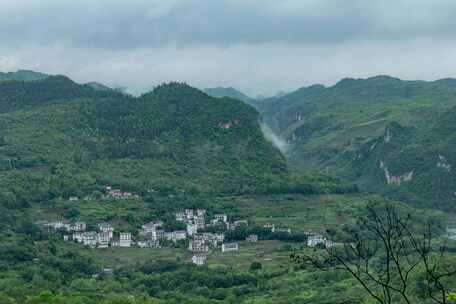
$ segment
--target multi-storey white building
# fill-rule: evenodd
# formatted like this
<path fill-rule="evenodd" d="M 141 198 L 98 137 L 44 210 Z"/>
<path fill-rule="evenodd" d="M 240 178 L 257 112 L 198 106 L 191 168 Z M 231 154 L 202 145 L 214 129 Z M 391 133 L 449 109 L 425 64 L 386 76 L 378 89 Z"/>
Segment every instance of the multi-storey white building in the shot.
<path fill-rule="evenodd" d="M 96 247 L 98 243 L 98 236 L 96 232 L 84 232 L 82 235 L 82 241 L 83 245 L 92 247 Z"/>
<path fill-rule="evenodd" d="M 75 240 L 76 240 L 76 241 L 81 243 L 83 238 L 83 232 L 74 232 L 72 236 L 72 239 Z"/>
<path fill-rule="evenodd" d="M 132 237 L 131 233 L 120 233 L 119 238 L 119 246 L 122 247 L 131 247 L 132 241 Z"/>
<path fill-rule="evenodd" d="M 194 215 L 194 211 L 191 209 L 185 209 L 185 216 L 187 220 L 189 220 L 193 219 Z"/>
<path fill-rule="evenodd" d="M 205 255 L 194 255 L 192 258 L 192 263 L 198 266 L 202 266 L 202 265 L 206 264 L 207 258 L 207 256 Z"/>
<path fill-rule="evenodd" d="M 81 232 L 81 231 L 85 231 L 86 229 L 86 223 L 84 222 L 79 221 L 74 223 L 70 226 L 70 231 Z"/>
<path fill-rule="evenodd" d="M 186 239 L 187 235 L 187 232 L 185 230 L 181 230 L 179 231 L 173 231 L 171 234 L 171 240 L 175 242 Z"/>
<path fill-rule="evenodd" d="M 187 223 L 186 227 L 187 233 L 190 237 L 191 236 L 194 234 L 196 234 L 198 229 L 196 224 L 192 223 Z"/>
<path fill-rule="evenodd" d="M 319 244 L 325 244 L 326 240 L 326 239 L 323 235 L 317 234 L 310 234 L 309 236 L 308 234 L 307 245 L 309 247 L 314 247 L 318 245 Z"/>
<path fill-rule="evenodd" d="M 99 232 L 98 235 L 98 248 L 107 248 L 109 245 L 109 243 L 112 238 L 112 231 L 110 235 L 110 232 Z"/>
<path fill-rule="evenodd" d="M 227 222 L 227 215 L 225 214 L 215 214 L 214 217 L 215 220 L 222 222 Z"/>
<path fill-rule="evenodd" d="M 197 229 L 204 229 L 205 227 L 205 217 L 203 216 L 197 216 L 199 217 L 195 217 L 194 220 L 195 224 L 197 225 Z"/>
<path fill-rule="evenodd" d="M 139 231 L 139 235 L 144 236 L 150 237 L 150 238 L 155 240 L 158 239 L 157 233 L 157 229 L 161 227 L 162 226 L 162 222 L 158 220 L 157 221 L 153 221 L 149 223 L 142 225 L 142 229 Z"/>
<path fill-rule="evenodd" d="M 98 223 L 98 228 L 101 233 L 107 233 L 109 237 L 109 239 L 113 238 L 113 233 L 114 229 L 111 224 L 107 223 L 100 223 L 99 225 Z"/>
<path fill-rule="evenodd" d="M 189 251 L 196 252 L 207 252 L 209 251 L 209 247 L 204 239 L 194 239 L 189 242 L 189 248 L 188 246 Z"/>
<path fill-rule="evenodd" d="M 205 216 L 206 212 L 206 210 L 204 209 L 197 209 L 196 212 L 197 216 Z"/>
<path fill-rule="evenodd" d="M 156 232 L 156 237 L 158 240 L 162 240 L 165 239 L 166 232 L 162 229 L 157 229 Z"/>
<path fill-rule="evenodd" d="M 215 236 L 214 237 L 218 243 L 223 243 L 224 239 L 225 239 L 225 235 L 222 233 L 217 233 L 213 235 Z"/>

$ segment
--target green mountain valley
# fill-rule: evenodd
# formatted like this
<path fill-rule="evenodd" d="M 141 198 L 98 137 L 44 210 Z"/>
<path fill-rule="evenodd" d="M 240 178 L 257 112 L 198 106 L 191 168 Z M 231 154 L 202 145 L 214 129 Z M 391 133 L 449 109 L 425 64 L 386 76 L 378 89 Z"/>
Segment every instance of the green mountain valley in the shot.
<path fill-rule="evenodd" d="M 318 269 L 308 263 L 300 263 L 292 258 L 298 254 L 310 256 L 331 249 L 359 250 L 358 236 L 371 237 L 366 231 L 370 207 L 395 206 L 398 217 L 432 223 L 432 249 L 421 254 L 427 258 L 443 250 L 446 266 L 456 264 L 455 221 L 456 179 L 454 173 L 456 81 L 449 79 L 432 82 L 405 81 L 385 76 L 362 79 L 345 79 L 333 87 L 313 86 L 268 99 L 256 100 L 230 88 L 199 90 L 184 83 L 172 82 L 157 86 L 150 92 L 134 97 L 98 83 L 79 84 L 65 76 L 20 71 L 0 75 L 0 303 L 117 303 L 375 303 L 355 277 L 339 269 Z M 392 303 L 404 303 L 401 297 L 413 299 L 414 303 L 432 303 L 423 286 L 430 286 L 426 264 L 419 261 L 411 268 L 405 292 L 390 294 Z M 447 286 L 443 298 L 448 304 L 456 289 L 455 281 L 446 276 L 437 283 Z M 382 269 L 384 251 L 378 250 L 370 256 L 373 270 Z M 277 148 L 268 131 L 286 142 L 286 150 Z M 408 259 L 417 258 L 418 253 L 400 251 Z M 373 295 L 383 290 L 372 282 Z M 401 278 L 392 273 L 392 285 Z M 438 286 L 429 292 L 438 295 Z"/>
<path fill-rule="evenodd" d="M 452 131 L 454 122 L 451 118 L 456 104 L 456 79 L 443 79 L 431 82 L 419 81 L 405 81 L 387 76 L 378 76 L 366 79 L 343 79 L 331 88 L 320 85 L 304 87 L 282 97 L 268 99 L 254 104 L 261 114 L 262 118 L 279 137 L 288 142 L 287 156 L 294 167 L 307 172 L 319 172 L 341 178 L 356 183 L 364 190 L 385 194 L 433 207 L 454 209 L 456 201 L 454 191 L 456 187 L 454 174 L 451 168 L 453 139 Z"/>

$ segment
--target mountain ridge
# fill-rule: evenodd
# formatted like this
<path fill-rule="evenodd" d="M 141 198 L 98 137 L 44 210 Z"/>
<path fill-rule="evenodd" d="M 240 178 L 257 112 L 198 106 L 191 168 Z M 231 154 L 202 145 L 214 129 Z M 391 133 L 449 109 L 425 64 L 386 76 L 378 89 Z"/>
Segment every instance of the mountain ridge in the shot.
<path fill-rule="evenodd" d="M 436 138 L 440 131 L 430 128 L 439 122 L 447 121 L 442 129 L 448 129 L 452 116 L 456 102 L 456 79 L 446 78 L 433 81 L 405 80 L 384 75 L 380 75 L 363 79 L 345 78 L 329 88 L 319 85 L 300 88 L 280 98 L 270 100 L 258 108 L 264 120 L 276 134 L 288 142 L 287 157 L 293 165 L 302 170 L 328 173 L 354 182 L 370 191 L 400 195 L 410 200 L 423 202 L 427 201 L 436 206 L 452 206 L 454 198 L 450 188 L 456 186 L 451 172 L 451 178 L 442 180 L 442 184 L 435 184 L 434 180 L 444 178 L 439 175 L 425 173 L 434 171 L 435 159 L 439 155 L 438 151 L 422 155 L 416 151 L 411 154 L 402 149 L 413 147 L 412 140 L 424 151 L 429 150 L 422 138 L 427 131 Z M 397 124 L 410 131 L 408 141 L 401 142 L 405 147 L 396 147 L 394 152 L 386 152 L 392 150 L 391 145 L 385 152 L 384 157 L 377 155 L 369 157 L 366 161 L 376 165 L 361 165 L 363 155 L 373 144 L 381 141 L 392 124 Z M 417 157 L 424 165 L 419 165 L 420 173 L 415 170 L 410 182 L 397 185 L 389 184 L 385 169 L 394 177 L 413 171 L 409 167 L 395 172 L 394 168 L 400 168 L 401 159 L 407 164 L 412 157 Z M 454 162 L 449 155 L 453 149 L 451 142 L 442 139 L 443 150 L 449 163 Z M 379 168 L 381 160 L 387 167 L 389 162 L 395 163 L 390 167 Z M 423 186 L 434 185 L 434 190 Z M 438 142 L 432 141 L 434 146 L 438 146 Z M 446 194 L 440 196 L 439 191 Z"/>

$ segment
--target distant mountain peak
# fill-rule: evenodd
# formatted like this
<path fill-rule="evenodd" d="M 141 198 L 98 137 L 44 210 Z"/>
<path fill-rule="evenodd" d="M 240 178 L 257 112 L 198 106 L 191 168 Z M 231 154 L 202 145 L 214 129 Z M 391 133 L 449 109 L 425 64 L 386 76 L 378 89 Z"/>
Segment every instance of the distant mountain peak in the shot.
<path fill-rule="evenodd" d="M 10 72 L 4 73 L 0 72 L 0 81 L 34 81 L 44 79 L 49 77 L 51 75 L 49 75 L 42 73 L 33 71 L 31 70 L 21 69 L 15 72 Z"/>
<path fill-rule="evenodd" d="M 86 83 L 85 85 L 90 87 L 95 90 L 100 91 L 106 91 L 113 90 L 113 89 L 101 83 L 97 82 L 88 82 L 90 83 Z"/>
<path fill-rule="evenodd" d="M 208 88 L 204 90 L 205 93 L 213 97 L 228 97 L 236 99 L 243 101 L 247 103 L 251 103 L 254 99 L 251 97 L 247 95 L 232 87 L 217 87 L 213 88 Z"/>
<path fill-rule="evenodd" d="M 375 76 L 366 78 L 353 78 L 347 77 L 342 79 L 338 82 L 336 84 L 334 87 L 340 88 L 346 86 L 344 87 L 355 85 L 371 84 L 378 83 L 394 83 L 402 81 L 401 79 L 397 78 L 387 75 L 379 75 Z"/>

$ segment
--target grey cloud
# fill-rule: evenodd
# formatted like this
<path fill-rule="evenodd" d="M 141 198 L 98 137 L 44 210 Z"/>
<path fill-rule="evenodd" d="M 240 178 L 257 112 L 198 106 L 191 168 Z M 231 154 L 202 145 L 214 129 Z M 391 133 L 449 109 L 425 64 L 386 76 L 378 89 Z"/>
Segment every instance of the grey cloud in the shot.
<path fill-rule="evenodd" d="M 15 46 L 35 44 L 61 44 L 97 48 L 122 49 L 145 47 L 161 47 L 167 45 L 182 47 L 198 45 L 209 45 L 225 47 L 235 44 L 256 44 L 276 42 L 296 44 L 311 43 L 339 43 L 344 41 L 370 39 L 379 40 L 388 40 L 447 36 L 452 35 L 455 24 L 453 16 L 456 11 L 455 1 L 395 0 L 368 1 L 362 0 L 254 0 L 134 0 L 130 1 L 110 0 L 91 1 L 87 0 L 70 1 L 48 0 L 41 1 L 19 0 L 3 0 L 0 4 L 0 32 L 3 42 Z"/>
<path fill-rule="evenodd" d="M 315 83 L 330 85 L 343 77 L 366 77 L 378 74 L 388 74 L 409 79 L 431 79 L 456 76 L 456 42 L 453 37 L 456 26 L 456 1 L 448 0 L 211 0 L 0 0 L 0 71 L 27 68 L 54 74 L 65 74 L 80 82 L 100 81 L 113 86 L 127 86 L 134 92 L 141 92 L 165 81 L 184 81 L 201 88 L 216 86 L 234 86 L 250 94 L 272 94 L 279 90 L 288 90 Z"/>

